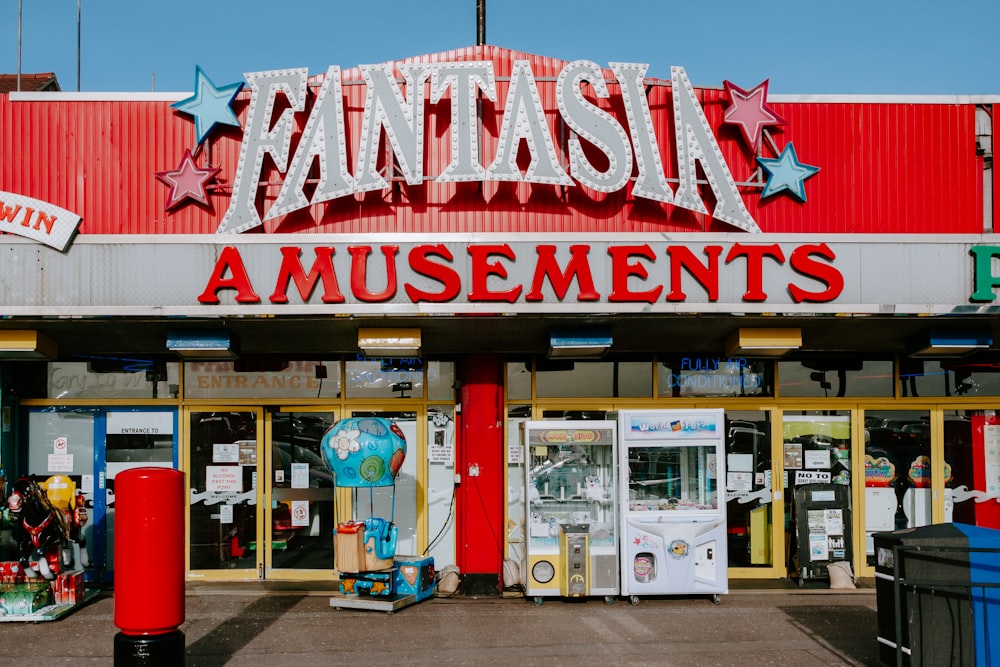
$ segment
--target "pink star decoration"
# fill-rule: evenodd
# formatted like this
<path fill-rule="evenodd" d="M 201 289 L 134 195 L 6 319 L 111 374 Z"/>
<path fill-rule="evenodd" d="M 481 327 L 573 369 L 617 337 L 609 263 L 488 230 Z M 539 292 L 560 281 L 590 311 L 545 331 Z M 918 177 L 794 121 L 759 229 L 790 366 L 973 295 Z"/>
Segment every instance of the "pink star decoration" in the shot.
<path fill-rule="evenodd" d="M 181 162 L 175 170 L 161 171 L 155 174 L 158 179 L 171 187 L 164 208 L 169 211 L 188 199 L 192 199 L 204 205 L 208 205 L 207 185 L 220 172 L 222 168 L 201 168 L 195 162 L 190 149 L 185 149 Z"/>
<path fill-rule="evenodd" d="M 748 91 L 741 88 L 726 80 L 723 84 L 731 102 L 730 106 L 725 111 L 724 122 L 739 126 L 742 135 L 756 154 L 758 150 L 764 127 L 783 125 L 787 122 L 767 106 L 766 102 L 769 80 L 764 81 Z"/>

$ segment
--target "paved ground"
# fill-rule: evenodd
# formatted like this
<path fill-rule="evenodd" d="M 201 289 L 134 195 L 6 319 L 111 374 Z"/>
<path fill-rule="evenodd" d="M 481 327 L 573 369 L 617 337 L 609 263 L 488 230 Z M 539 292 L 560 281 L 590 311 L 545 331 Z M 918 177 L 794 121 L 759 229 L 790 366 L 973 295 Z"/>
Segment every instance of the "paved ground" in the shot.
<path fill-rule="evenodd" d="M 634 606 L 621 599 L 610 605 L 602 599 L 575 600 L 547 599 L 540 607 L 522 598 L 433 598 L 393 613 L 333 608 L 330 592 L 248 591 L 230 587 L 200 586 L 186 597 L 184 632 L 187 665 L 192 666 L 423 665 L 534 665 L 781 666 L 879 665 L 875 592 L 870 587 L 844 591 L 788 587 L 736 589 L 715 605 L 707 598 L 643 598 Z M 111 593 L 105 593 L 56 622 L 0 624 L 0 665 L 110 665 L 114 654 L 114 601 Z"/>

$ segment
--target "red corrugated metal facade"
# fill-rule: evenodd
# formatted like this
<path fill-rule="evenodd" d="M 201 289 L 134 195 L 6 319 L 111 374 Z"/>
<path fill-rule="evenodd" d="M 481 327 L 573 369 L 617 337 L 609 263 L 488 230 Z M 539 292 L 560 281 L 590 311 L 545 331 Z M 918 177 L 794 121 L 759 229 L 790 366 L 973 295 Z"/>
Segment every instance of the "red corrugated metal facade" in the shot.
<path fill-rule="evenodd" d="M 821 170 L 806 182 L 807 201 L 788 196 L 760 197 L 761 187 L 739 188 L 749 211 L 764 233 L 981 233 L 983 229 L 983 164 L 977 153 L 974 104 L 807 102 L 768 102 L 787 123 L 770 131 L 778 150 L 793 141 L 800 160 Z M 75 101 L 62 97 L 46 101 L 12 101 L 5 95 L 0 96 L 3 150 L 0 168 L 0 189 L 50 202 L 82 215 L 81 234 L 170 234 L 215 233 L 228 206 L 242 135 L 234 126 L 212 134 L 198 161 L 222 168 L 208 208 L 189 202 L 166 212 L 167 188 L 154 173 L 176 168 L 185 149 L 196 148 L 192 118 L 171 108 L 169 101 Z M 447 101 L 427 106 L 425 185 L 409 187 L 400 177 L 391 190 L 347 197 L 307 208 L 265 223 L 264 231 L 277 233 L 600 232 L 642 232 L 737 231 L 725 223 L 666 204 L 632 198 L 631 187 L 606 195 L 580 187 L 502 183 L 433 183 L 433 178 L 448 164 L 450 111 Z M 414 61 L 492 60 L 496 73 L 498 102 L 483 100 L 483 163 L 494 155 L 513 61 L 530 60 L 562 164 L 566 164 L 566 129 L 555 110 L 555 79 L 565 62 L 487 46 L 423 56 Z M 706 115 L 736 182 L 759 180 L 758 168 L 734 126 L 721 123 L 728 101 L 725 90 L 697 89 Z M 670 81 L 648 81 L 648 99 L 667 177 L 676 178 Z M 357 68 L 343 71 L 350 165 L 356 156 L 365 89 Z M 275 199 L 283 176 L 272 168 L 261 180 L 265 203 Z M 233 106 L 244 123 L 250 95 L 246 88 Z M 307 114 L 295 118 L 301 131 Z M 777 157 L 766 145 L 762 157 Z M 759 82 L 733 82 L 748 87 Z"/>

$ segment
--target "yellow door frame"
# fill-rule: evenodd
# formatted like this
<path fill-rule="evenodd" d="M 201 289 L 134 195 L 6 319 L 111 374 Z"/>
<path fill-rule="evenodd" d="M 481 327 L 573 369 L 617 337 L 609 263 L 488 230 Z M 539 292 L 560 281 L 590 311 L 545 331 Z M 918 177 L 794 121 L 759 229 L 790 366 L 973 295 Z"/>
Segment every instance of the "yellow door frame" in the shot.
<path fill-rule="evenodd" d="M 306 569 L 274 568 L 273 563 L 273 552 L 269 527 L 273 525 L 273 493 L 274 448 L 272 443 L 273 431 L 273 413 L 278 412 L 315 412 L 332 414 L 332 423 L 336 423 L 338 416 L 342 409 L 342 404 L 338 404 L 280 405 L 265 410 L 263 447 L 265 451 L 263 468 L 265 480 L 263 486 L 267 495 L 272 501 L 265 503 L 264 523 L 266 539 L 258 539 L 258 551 L 263 551 L 264 578 L 270 580 L 321 581 L 336 581 L 340 579 L 332 561 L 325 569 Z M 339 508 L 342 499 L 334 497 L 334 508 Z M 317 495 L 309 490 L 303 490 L 303 495 L 311 497 Z M 335 494 L 342 494 L 345 489 L 334 489 Z M 331 544 L 335 537 L 331 534 L 329 537 Z M 338 522 L 340 518 L 335 518 L 334 525 Z"/>
<path fill-rule="evenodd" d="M 257 466 L 259 471 L 262 459 L 263 440 L 262 436 L 264 425 L 263 421 L 264 409 L 258 405 L 215 403 L 211 404 L 196 404 L 183 406 L 180 412 L 182 424 L 180 429 L 183 436 L 180 445 L 181 452 L 180 456 L 181 468 L 185 475 L 185 570 L 188 581 L 207 581 L 258 580 L 262 579 L 264 566 L 260 547 L 256 551 L 256 566 L 252 568 L 229 568 L 192 570 L 191 565 L 191 444 L 191 413 L 210 412 L 255 412 Z M 256 504 L 257 508 L 255 519 L 258 541 L 266 525 L 264 515 L 260 508 L 267 505 L 263 486 L 258 478 L 256 486 Z"/>

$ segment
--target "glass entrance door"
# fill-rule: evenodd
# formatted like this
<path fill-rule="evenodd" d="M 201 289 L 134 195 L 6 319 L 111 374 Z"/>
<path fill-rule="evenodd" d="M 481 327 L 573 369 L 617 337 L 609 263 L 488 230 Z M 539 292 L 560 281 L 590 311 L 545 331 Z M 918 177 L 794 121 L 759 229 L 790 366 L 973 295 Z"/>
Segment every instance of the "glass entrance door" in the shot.
<path fill-rule="evenodd" d="M 41 484 L 51 501 L 64 511 L 75 504 L 80 495 L 89 518 L 78 535 L 82 564 L 88 565 L 85 576 L 87 580 L 106 580 L 105 560 L 109 555 L 105 551 L 104 529 L 104 473 L 100 448 L 95 446 L 102 434 L 103 420 L 101 412 L 92 408 L 31 410 L 28 415 L 28 465 L 26 473 Z M 0 545 L 0 559 L 16 559 L 16 554 Z M 61 498 L 61 503 L 52 499 L 56 494 Z M 15 479 L 7 479 L 10 485 L 14 485 Z M 100 469 L 100 476 L 94 473 Z"/>
<path fill-rule="evenodd" d="M 825 575 L 828 563 L 847 561 L 855 571 L 861 565 L 855 561 L 853 545 L 854 528 L 857 524 L 852 505 L 852 445 L 855 441 L 852 429 L 852 410 L 788 410 L 783 413 L 783 459 L 786 491 L 785 500 L 787 516 L 787 558 L 789 575 L 798 576 L 800 586 L 807 579 Z"/>
<path fill-rule="evenodd" d="M 189 492 L 189 570 L 211 578 L 258 578 L 263 576 L 263 562 L 257 549 L 263 515 L 259 510 L 263 503 L 264 489 L 258 467 L 264 459 L 260 452 L 259 434 L 262 409 L 220 407 L 191 410 L 187 413 L 189 433 L 185 468 L 188 472 Z"/>
<path fill-rule="evenodd" d="M 784 487 L 780 469 L 775 464 L 770 411 L 740 410 L 726 410 L 726 451 L 725 484 L 727 508 L 728 559 L 730 569 L 751 568 L 739 572 L 739 576 L 784 576 L 782 548 L 784 536 L 781 531 L 774 531 L 773 526 L 783 521 L 783 506 L 772 501 L 783 493 Z"/>
<path fill-rule="evenodd" d="M 268 503 L 265 520 L 266 529 L 265 570 L 267 578 L 309 578 L 334 579 L 333 533 L 336 524 L 334 512 L 334 478 L 323 459 L 321 450 L 323 436 L 336 421 L 335 413 L 307 408 L 282 408 L 268 415 L 268 457 L 266 481 Z"/>
<path fill-rule="evenodd" d="M 189 411 L 187 420 L 190 429 L 187 468 L 189 475 L 189 570 L 211 579 L 307 579 L 334 578 L 333 531 L 335 524 L 333 478 L 321 456 L 322 437 L 336 421 L 336 413 L 308 408 L 278 408 L 265 414 L 263 408 L 221 407 Z"/>
<path fill-rule="evenodd" d="M 869 409 L 864 412 L 864 501 L 865 505 L 864 522 L 866 564 L 873 568 L 876 564 L 873 534 L 900 529 L 921 527 L 933 523 L 932 460 L 930 410 L 885 410 Z"/>

